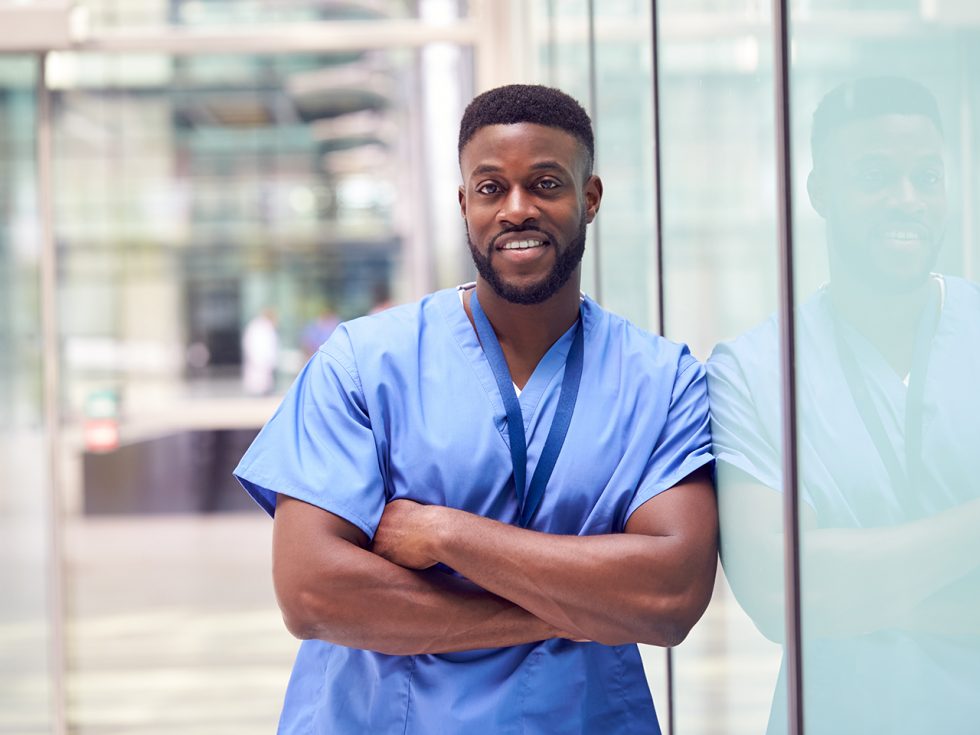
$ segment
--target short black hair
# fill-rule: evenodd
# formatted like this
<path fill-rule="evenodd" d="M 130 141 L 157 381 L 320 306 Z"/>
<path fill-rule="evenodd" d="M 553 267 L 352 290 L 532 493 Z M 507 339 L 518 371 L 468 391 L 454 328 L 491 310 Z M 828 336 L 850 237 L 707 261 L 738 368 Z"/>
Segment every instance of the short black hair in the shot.
<path fill-rule="evenodd" d="M 561 90 L 540 85 L 513 84 L 492 89 L 477 96 L 468 105 L 461 120 L 458 144 L 458 152 L 461 157 L 463 149 L 480 128 L 491 125 L 529 123 L 561 129 L 573 135 L 584 147 L 588 155 L 587 171 L 591 173 L 595 145 L 591 120 L 581 105 L 573 98 Z"/>
<path fill-rule="evenodd" d="M 810 143 L 814 167 L 822 156 L 827 142 L 833 131 L 852 121 L 892 114 L 906 114 L 921 115 L 931 120 L 942 136 L 943 128 L 936 98 L 924 85 L 908 78 L 891 76 L 861 78 L 843 83 L 825 95 L 814 112 Z"/>

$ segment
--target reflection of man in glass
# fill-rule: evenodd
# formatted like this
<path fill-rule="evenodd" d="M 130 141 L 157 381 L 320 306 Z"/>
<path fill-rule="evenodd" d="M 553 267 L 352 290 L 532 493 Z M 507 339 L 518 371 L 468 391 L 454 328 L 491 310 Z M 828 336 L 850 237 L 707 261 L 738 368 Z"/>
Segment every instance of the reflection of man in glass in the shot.
<path fill-rule="evenodd" d="M 971 462 L 980 448 L 980 289 L 964 280 L 932 273 L 943 235 L 946 210 L 942 128 L 936 102 L 926 89 L 907 80 L 880 77 L 843 85 L 826 96 L 815 113 L 812 137 L 813 169 L 808 180 L 809 199 L 826 224 L 831 280 L 797 310 L 797 376 L 801 500 L 804 711 L 808 733 L 976 733 L 980 719 L 980 485 Z M 782 640 L 781 495 L 781 482 L 778 335 L 775 319 L 718 348 L 709 363 L 715 446 L 719 461 L 723 562 L 738 599 L 768 638 Z M 786 730 L 784 671 L 774 697 L 769 732 Z"/>

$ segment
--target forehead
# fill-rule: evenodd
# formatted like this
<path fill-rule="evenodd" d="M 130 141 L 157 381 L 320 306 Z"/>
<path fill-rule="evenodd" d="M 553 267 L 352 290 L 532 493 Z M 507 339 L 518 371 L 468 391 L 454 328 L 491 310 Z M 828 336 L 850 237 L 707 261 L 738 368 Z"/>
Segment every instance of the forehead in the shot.
<path fill-rule="evenodd" d="M 468 177 L 477 167 L 492 167 L 513 171 L 530 168 L 537 162 L 552 161 L 571 172 L 580 171 L 585 165 L 587 154 L 584 147 L 576 137 L 562 129 L 531 123 L 517 123 L 482 126 L 465 145 L 460 156 L 460 166 L 464 177 Z"/>
<path fill-rule="evenodd" d="M 911 114 L 888 114 L 853 121 L 843 124 L 831 132 L 824 145 L 824 156 L 846 164 L 867 156 L 901 157 L 906 158 L 943 157 L 943 137 L 931 119 L 923 115 Z"/>

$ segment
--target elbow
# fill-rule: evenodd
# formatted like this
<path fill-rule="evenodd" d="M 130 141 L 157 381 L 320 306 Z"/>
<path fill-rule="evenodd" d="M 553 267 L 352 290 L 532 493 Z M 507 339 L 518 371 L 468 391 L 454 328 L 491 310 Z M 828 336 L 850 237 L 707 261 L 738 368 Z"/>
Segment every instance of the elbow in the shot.
<path fill-rule="evenodd" d="M 711 586 L 702 584 L 691 585 L 675 594 L 649 601 L 643 616 L 644 621 L 638 642 L 661 647 L 675 647 L 684 641 L 695 625 L 701 618 L 710 600 L 711 594 Z"/>
<path fill-rule="evenodd" d="M 662 612 L 646 622 L 647 623 L 640 633 L 638 643 L 667 648 L 676 646 L 683 642 L 697 621 L 681 614 Z"/>
<path fill-rule="evenodd" d="M 330 618 L 329 612 L 324 610 L 318 596 L 307 590 L 299 590 L 284 594 L 280 594 L 278 601 L 284 624 L 289 633 L 299 640 L 306 640 L 324 637 L 324 621 Z"/>

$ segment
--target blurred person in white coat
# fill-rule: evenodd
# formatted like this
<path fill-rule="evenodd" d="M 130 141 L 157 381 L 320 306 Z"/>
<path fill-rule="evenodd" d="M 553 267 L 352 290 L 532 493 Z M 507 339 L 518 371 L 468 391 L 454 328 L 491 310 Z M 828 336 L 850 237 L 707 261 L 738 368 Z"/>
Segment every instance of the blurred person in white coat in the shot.
<path fill-rule="evenodd" d="M 273 393 L 275 386 L 275 377 L 279 348 L 279 339 L 277 329 L 277 317 L 274 309 L 266 308 L 248 322 L 242 334 L 242 381 L 244 391 L 250 395 L 267 395 Z"/>

